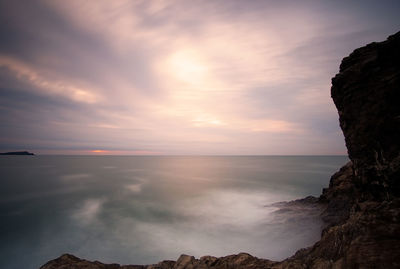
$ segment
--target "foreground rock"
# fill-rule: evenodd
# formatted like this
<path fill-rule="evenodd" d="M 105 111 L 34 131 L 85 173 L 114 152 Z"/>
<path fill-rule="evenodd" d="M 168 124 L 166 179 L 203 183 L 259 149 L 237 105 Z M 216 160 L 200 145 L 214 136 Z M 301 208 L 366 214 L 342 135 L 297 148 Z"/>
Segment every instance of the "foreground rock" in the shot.
<path fill-rule="evenodd" d="M 243 252 L 239 254 L 218 258 L 210 256 L 205 256 L 195 260 L 195 257 L 187 255 L 181 255 L 177 261 L 163 261 L 157 264 L 151 265 L 129 265 L 121 266 L 117 264 L 104 264 L 96 261 L 92 262 L 87 261 L 68 254 L 65 254 L 58 258 L 49 262 L 40 268 L 43 269 L 78 269 L 82 268 L 89 269 L 171 269 L 218 268 L 254 268 L 252 269 L 270 268 L 278 263 L 263 259 L 259 259 Z"/>
<path fill-rule="evenodd" d="M 332 176 L 329 186 L 317 200 L 310 198 L 295 202 L 282 204 L 285 213 L 302 204 L 308 203 L 313 208 L 323 208 L 322 217 L 326 224 L 320 240 L 314 246 L 300 250 L 293 256 L 281 262 L 276 262 L 257 258 L 245 253 L 217 258 L 208 256 L 197 259 L 191 256 L 183 255 L 176 261 L 164 261 L 155 265 L 139 266 L 122 266 L 115 264 L 106 265 L 99 262 L 89 262 L 70 255 L 64 255 L 45 264 L 41 269 L 82 268 L 92 269 L 103 268 L 174 268 L 178 269 L 235 268 L 400 268 L 400 139 L 400 32 L 379 43 L 373 43 L 354 51 L 350 56 L 343 59 L 339 73 L 332 80 L 332 97 L 339 113 L 340 125 L 343 131 L 349 155 L 351 161 Z"/>

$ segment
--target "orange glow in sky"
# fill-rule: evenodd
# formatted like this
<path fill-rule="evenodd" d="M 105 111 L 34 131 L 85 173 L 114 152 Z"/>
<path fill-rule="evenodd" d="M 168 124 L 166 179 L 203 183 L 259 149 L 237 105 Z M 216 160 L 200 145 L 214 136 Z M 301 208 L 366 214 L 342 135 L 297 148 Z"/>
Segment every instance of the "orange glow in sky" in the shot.
<path fill-rule="evenodd" d="M 105 150 L 93 150 L 90 152 L 95 153 L 106 153 L 109 151 Z"/>

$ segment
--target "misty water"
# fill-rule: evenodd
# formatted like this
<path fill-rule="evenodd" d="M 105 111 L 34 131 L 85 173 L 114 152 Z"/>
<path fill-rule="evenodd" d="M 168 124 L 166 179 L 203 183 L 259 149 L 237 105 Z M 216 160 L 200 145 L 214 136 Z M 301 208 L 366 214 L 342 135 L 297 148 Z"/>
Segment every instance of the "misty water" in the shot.
<path fill-rule="evenodd" d="M 160 157 L 104 156 L 0 156 L 1 187 L 0 192 L 0 269 L 35 268 L 64 253 L 70 253 L 83 258 L 110 263 L 115 262 L 123 264 L 150 264 L 166 259 L 176 259 L 183 253 L 199 257 L 205 255 L 220 256 L 242 252 L 246 252 L 259 257 L 277 260 L 283 259 L 293 254 L 299 248 L 308 246 L 319 239 L 322 222 L 317 218 L 291 218 L 285 215 L 278 218 L 274 214 L 277 208 L 269 205 L 280 201 L 297 199 L 310 195 L 319 196 L 322 188 L 328 185 L 330 176 L 348 161 L 346 156 L 268 156 L 246 157 Z"/>

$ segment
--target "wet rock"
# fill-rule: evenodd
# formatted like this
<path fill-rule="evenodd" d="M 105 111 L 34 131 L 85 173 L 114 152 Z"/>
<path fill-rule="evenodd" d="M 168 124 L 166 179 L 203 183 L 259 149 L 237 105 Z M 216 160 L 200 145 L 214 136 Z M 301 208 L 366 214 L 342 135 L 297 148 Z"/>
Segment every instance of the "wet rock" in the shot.
<path fill-rule="evenodd" d="M 331 226 L 336 225 L 342 223 L 348 219 L 350 215 L 351 211 L 355 204 L 356 197 L 358 196 L 358 192 L 356 186 L 355 188 L 353 173 L 353 167 L 352 162 L 349 162 L 331 177 L 329 188 L 323 189 L 323 192 L 319 199 L 319 202 L 327 205 L 326 209 L 322 212 L 321 217 L 325 222 L 327 226 Z"/>

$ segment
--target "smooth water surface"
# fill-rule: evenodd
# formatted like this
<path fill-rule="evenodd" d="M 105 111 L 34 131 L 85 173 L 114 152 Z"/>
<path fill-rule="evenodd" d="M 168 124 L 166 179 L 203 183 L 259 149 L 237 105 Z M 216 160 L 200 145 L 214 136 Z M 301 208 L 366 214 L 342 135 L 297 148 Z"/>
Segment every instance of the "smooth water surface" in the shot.
<path fill-rule="evenodd" d="M 300 198 L 310 195 L 319 196 L 322 188 L 327 186 L 331 175 L 347 162 L 347 156 L 307 156 L 199 157 L 73 156 L 0 156 L 1 187 L 0 192 L 0 268 L 8 269 L 35 268 L 64 253 L 71 253 L 82 258 L 127 264 L 150 264 L 166 259 L 176 259 L 183 253 L 199 257 L 205 255 L 220 256 L 242 252 L 246 252 L 259 257 L 277 260 L 290 256 L 299 248 L 309 246 L 320 237 L 321 221 L 281 219 L 276 220 L 271 213 L 275 208 L 265 206 L 275 202 Z"/>

